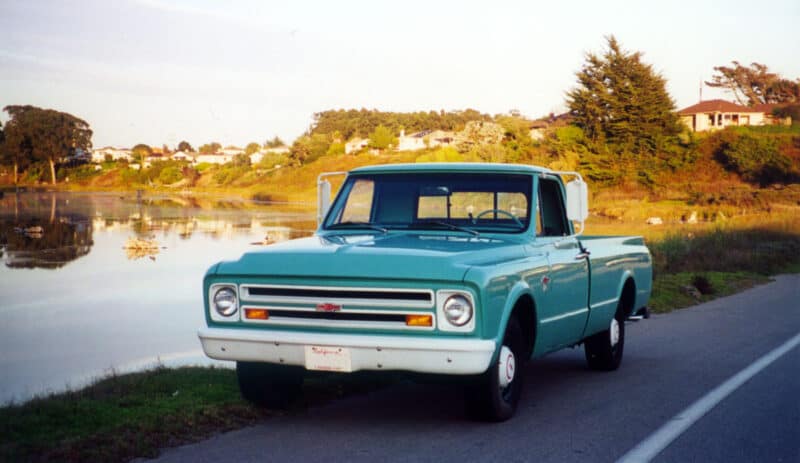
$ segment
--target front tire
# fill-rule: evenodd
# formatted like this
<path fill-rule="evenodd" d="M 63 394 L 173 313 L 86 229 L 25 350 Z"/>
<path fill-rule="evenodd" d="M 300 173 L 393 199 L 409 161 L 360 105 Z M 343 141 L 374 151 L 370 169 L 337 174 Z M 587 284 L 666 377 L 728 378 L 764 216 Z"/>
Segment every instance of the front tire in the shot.
<path fill-rule="evenodd" d="M 237 362 L 236 369 L 238 382 L 241 394 L 244 399 L 260 407 L 279 409 L 285 408 L 300 395 L 304 377 L 304 371 L 302 367 L 280 365 L 258 362 Z"/>
<path fill-rule="evenodd" d="M 594 370 L 605 371 L 613 371 L 619 368 L 623 356 L 625 336 L 625 320 L 621 301 L 615 315 L 610 324 L 609 329 L 596 334 L 586 339 L 584 343 L 586 359 L 589 367 Z"/>
<path fill-rule="evenodd" d="M 498 359 L 465 390 L 465 407 L 468 417 L 484 421 L 499 422 L 505 421 L 513 416 L 518 405 L 523 385 L 523 367 L 525 363 L 525 339 L 521 328 L 516 318 L 512 318 L 508 323 Z"/>

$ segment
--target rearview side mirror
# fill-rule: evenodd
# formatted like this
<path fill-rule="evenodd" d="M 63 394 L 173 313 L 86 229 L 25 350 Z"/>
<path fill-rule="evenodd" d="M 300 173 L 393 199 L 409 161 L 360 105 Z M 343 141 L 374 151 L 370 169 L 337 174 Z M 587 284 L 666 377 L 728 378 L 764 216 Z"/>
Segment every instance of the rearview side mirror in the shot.
<path fill-rule="evenodd" d="M 317 183 L 317 225 L 319 226 L 326 216 L 331 204 L 332 186 L 330 182 L 326 178 L 331 176 L 346 175 L 348 172 L 330 172 L 326 173 L 323 173 L 318 176 Z"/>
<path fill-rule="evenodd" d="M 330 208 L 331 192 L 331 183 L 327 180 L 321 180 L 318 184 L 318 188 L 317 221 L 318 226 L 322 221 L 327 213 L 329 206 Z"/>
<path fill-rule="evenodd" d="M 572 221 L 584 222 L 588 217 L 588 186 L 581 178 L 570 181 L 565 185 L 567 198 L 567 218 Z"/>

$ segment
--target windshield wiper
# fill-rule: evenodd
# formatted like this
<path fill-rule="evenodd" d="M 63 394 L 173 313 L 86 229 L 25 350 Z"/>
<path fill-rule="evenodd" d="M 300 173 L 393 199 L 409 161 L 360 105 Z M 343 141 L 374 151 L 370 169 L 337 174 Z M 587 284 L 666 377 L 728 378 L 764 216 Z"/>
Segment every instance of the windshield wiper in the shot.
<path fill-rule="evenodd" d="M 427 225 L 434 225 L 447 228 L 447 229 L 455 231 L 460 231 L 472 234 L 474 236 L 480 236 L 480 233 L 478 231 L 465 227 L 454 225 L 454 224 L 442 221 L 427 221 L 423 222 L 415 222 L 411 225 L 416 228 L 423 228 Z"/>
<path fill-rule="evenodd" d="M 384 234 L 388 233 L 388 229 L 377 225 L 365 222 L 346 221 L 334 224 L 328 226 L 327 229 L 349 229 L 366 228 L 378 231 Z"/>

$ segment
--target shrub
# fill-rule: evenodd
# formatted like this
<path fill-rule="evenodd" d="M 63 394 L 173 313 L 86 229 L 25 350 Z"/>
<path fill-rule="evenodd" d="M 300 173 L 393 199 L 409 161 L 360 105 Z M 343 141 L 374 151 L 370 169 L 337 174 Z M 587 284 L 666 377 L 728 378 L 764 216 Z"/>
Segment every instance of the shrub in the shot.
<path fill-rule="evenodd" d="M 722 163 L 726 168 L 741 175 L 744 180 L 763 185 L 776 182 L 791 181 L 796 177 L 790 158 L 779 152 L 777 138 L 764 134 L 745 133 L 734 131 L 727 131 L 720 136 L 722 141 L 715 154 L 718 161 Z"/>
<path fill-rule="evenodd" d="M 172 184 L 177 182 L 183 179 L 182 171 L 176 166 L 169 166 L 161 170 L 158 179 L 162 184 Z"/>

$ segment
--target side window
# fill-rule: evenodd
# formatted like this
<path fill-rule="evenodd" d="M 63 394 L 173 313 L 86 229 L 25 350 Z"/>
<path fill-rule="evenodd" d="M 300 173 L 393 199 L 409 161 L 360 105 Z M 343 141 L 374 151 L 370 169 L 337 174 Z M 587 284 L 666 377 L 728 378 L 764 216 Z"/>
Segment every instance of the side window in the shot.
<path fill-rule="evenodd" d="M 371 180 L 360 180 L 356 181 L 350 191 L 339 222 L 341 223 L 348 222 L 369 222 L 372 208 L 374 192 L 374 182 Z"/>
<path fill-rule="evenodd" d="M 561 189 L 557 181 L 539 177 L 539 213 L 537 217 L 537 236 L 565 236 L 569 234 Z"/>

